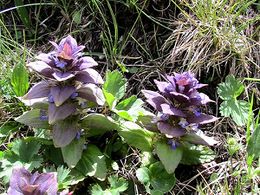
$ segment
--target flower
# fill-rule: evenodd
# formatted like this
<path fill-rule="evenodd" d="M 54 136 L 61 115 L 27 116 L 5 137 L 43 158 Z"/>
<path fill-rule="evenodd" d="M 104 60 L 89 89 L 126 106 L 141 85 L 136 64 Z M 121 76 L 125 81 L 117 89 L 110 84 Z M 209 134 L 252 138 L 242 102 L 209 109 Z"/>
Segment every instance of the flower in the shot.
<path fill-rule="evenodd" d="M 197 132 L 198 128 L 198 125 L 209 123 L 218 120 L 214 116 L 205 114 L 200 112 L 200 106 L 201 106 L 213 101 L 204 93 L 199 93 L 197 90 L 207 85 L 205 84 L 200 84 L 193 74 L 189 72 L 185 72 L 181 74 L 176 73 L 172 76 L 166 74 L 167 81 L 163 81 L 153 80 L 158 87 L 159 93 L 154 91 L 148 90 L 142 90 L 143 94 L 147 99 L 146 101 L 157 111 L 159 116 L 156 121 L 158 129 L 161 133 L 166 135 L 166 137 L 171 138 L 178 138 L 191 133 Z"/>
<path fill-rule="evenodd" d="M 10 179 L 10 185 L 7 192 L 8 195 L 57 195 L 58 191 L 58 186 L 56 173 L 52 172 L 48 173 L 43 173 L 39 174 L 38 172 L 33 173 L 33 174 L 24 168 L 14 168 Z"/>
<path fill-rule="evenodd" d="M 93 58 L 84 56 L 81 52 L 84 48 L 84 46 L 78 46 L 75 39 L 69 35 L 65 38 L 61 40 L 58 46 L 55 42 L 51 42 L 54 46 L 56 50 L 49 53 L 43 53 L 37 56 L 38 61 L 32 62 L 28 64 L 29 68 L 30 68 L 37 72 L 48 79 L 52 79 L 60 82 L 68 80 L 73 78 L 77 81 L 81 82 L 85 84 L 86 83 L 103 84 L 103 79 L 97 71 L 91 68 L 98 65 L 96 61 Z"/>
<path fill-rule="evenodd" d="M 39 100 L 37 105 L 44 102 L 48 105 L 46 109 L 41 109 L 41 113 L 39 117 L 40 120 L 48 120 L 48 123 L 53 126 L 53 138 L 56 146 L 58 147 L 65 146 L 64 143 L 69 144 L 76 135 L 76 131 L 78 130 L 78 126 L 76 122 L 69 124 L 69 129 L 73 129 L 73 133 L 69 133 L 65 135 L 57 131 L 64 131 L 58 128 L 65 126 L 61 124 L 63 120 L 69 120 L 78 114 L 78 112 L 81 108 L 80 104 L 89 101 L 101 106 L 106 102 L 102 90 L 98 85 L 103 84 L 103 80 L 100 74 L 92 68 L 98 65 L 94 59 L 83 55 L 82 51 L 85 46 L 78 45 L 76 41 L 72 36 L 68 35 L 67 37 L 61 40 L 59 44 L 51 42 L 55 49 L 55 50 L 48 53 L 42 53 L 37 56 L 37 61 L 29 62 L 28 67 L 44 77 L 44 80 L 34 85 L 23 98 L 23 100 L 31 100 L 36 103 L 38 98 Z"/>

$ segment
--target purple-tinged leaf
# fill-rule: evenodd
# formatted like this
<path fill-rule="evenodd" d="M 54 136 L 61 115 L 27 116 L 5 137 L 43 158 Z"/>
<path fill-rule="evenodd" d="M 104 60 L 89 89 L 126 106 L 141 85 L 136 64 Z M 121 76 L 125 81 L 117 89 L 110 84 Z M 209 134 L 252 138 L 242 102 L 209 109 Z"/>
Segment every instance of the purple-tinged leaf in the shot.
<path fill-rule="evenodd" d="M 63 72 L 65 73 L 61 72 L 55 72 L 51 75 L 58 81 L 64 81 L 74 77 L 76 75 L 70 72 Z"/>
<path fill-rule="evenodd" d="M 75 137 L 79 129 L 79 128 L 78 124 L 76 120 L 71 120 L 67 119 L 65 120 L 59 121 L 53 125 L 53 127 L 52 134 L 55 147 L 64 147 L 71 143 L 72 141 Z"/>
<path fill-rule="evenodd" d="M 36 172 L 32 174 L 27 170 L 24 168 L 14 168 L 10 179 L 10 184 L 9 188 L 7 192 L 8 195 L 57 195 L 58 191 L 58 186 L 56 173 L 44 173 L 40 174 Z"/>
<path fill-rule="evenodd" d="M 41 120 L 41 110 L 39 109 L 35 109 L 28 111 L 24 113 L 20 116 L 14 119 L 16 120 L 16 121 L 29 126 L 36 127 L 34 128 L 39 128 L 48 129 L 49 127 L 48 121 L 45 120 Z"/>
<path fill-rule="evenodd" d="M 198 89 L 202 88 L 209 85 L 207 84 L 198 84 L 193 88 Z"/>
<path fill-rule="evenodd" d="M 53 124 L 58 121 L 66 118 L 76 112 L 76 104 L 70 103 L 64 104 L 58 107 L 56 107 L 54 103 L 50 103 L 49 105 L 48 112 L 49 120 L 49 124 Z"/>
<path fill-rule="evenodd" d="M 17 98 L 27 106 L 30 106 L 34 108 L 39 108 L 40 105 L 40 107 L 45 106 L 47 105 L 47 109 L 48 107 L 48 98 L 46 97 L 42 98 L 38 98 L 27 100 L 28 99 L 19 98 Z"/>
<path fill-rule="evenodd" d="M 50 66 L 52 67 L 56 67 L 55 66 L 54 62 L 51 56 L 51 54 L 42 53 L 40 54 L 37 56 L 36 55 L 36 59 L 37 59 L 44 62 Z"/>
<path fill-rule="evenodd" d="M 158 122 L 157 125 L 158 128 L 161 133 L 166 134 L 166 136 L 171 137 L 178 137 L 182 136 L 186 133 L 185 129 L 176 127 L 174 127 L 171 125 L 165 122 Z"/>
<path fill-rule="evenodd" d="M 76 76 L 76 80 L 81 82 L 84 83 L 102 84 L 104 83 L 104 82 L 100 74 L 95 70 L 91 68 L 88 68 L 83 71 L 79 71 Z"/>
<path fill-rule="evenodd" d="M 49 65 L 42 61 L 34 61 L 36 62 L 32 62 L 27 65 L 29 67 L 42 75 L 46 77 L 53 78 L 52 74 L 53 74 L 54 71 Z"/>
<path fill-rule="evenodd" d="M 199 93 L 199 94 L 201 98 L 201 104 L 205 105 L 206 104 L 210 102 L 214 102 L 214 101 L 210 99 L 207 95 L 203 93 Z"/>
<path fill-rule="evenodd" d="M 192 105 L 199 105 L 197 106 L 201 105 L 204 105 L 211 102 L 215 102 L 209 98 L 206 94 L 202 93 L 198 93 L 196 97 L 191 97 L 190 100 Z"/>
<path fill-rule="evenodd" d="M 50 93 L 50 89 L 49 85 L 46 81 L 42 81 L 38 83 L 33 86 L 29 91 L 23 98 L 24 99 L 34 99 L 39 98 L 48 97 L 49 93 Z"/>
<path fill-rule="evenodd" d="M 83 57 L 79 60 L 80 66 L 80 70 L 85 70 L 85 69 L 93 67 L 98 65 L 98 63 L 91 57 L 89 57 L 85 56 L 87 57 Z"/>
<path fill-rule="evenodd" d="M 167 80 L 175 87 L 173 88 L 176 88 L 175 77 L 174 76 L 166 75 Z"/>
<path fill-rule="evenodd" d="M 56 173 L 43 173 L 38 175 L 34 182 L 34 184 L 40 186 L 37 189 L 36 194 L 40 194 L 45 195 L 45 194 L 50 195 L 56 195 L 58 190 L 58 186 Z"/>
<path fill-rule="evenodd" d="M 156 123 L 154 122 L 153 121 L 156 116 L 152 115 L 147 115 L 143 116 L 138 116 L 138 118 L 137 123 L 139 124 L 146 129 L 152 131 L 156 131 L 154 132 L 158 131 L 158 128 Z"/>
<path fill-rule="evenodd" d="M 104 105 L 105 101 L 105 98 L 102 91 L 99 87 L 95 85 L 90 83 L 91 84 L 86 84 L 81 87 L 81 88 L 77 90 L 78 96 L 87 100 L 94 102 L 99 105 Z"/>
<path fill-rule="evenodd" d="M 164 93 L 168 92 L 169 87 L 172 87 L 174 89 L 172 85 L 168 82 L 162 82 L 155 79 L 154 82 L 157 86 L 157 88 L 158 88 L 160 92 Z"/>
<path fill-rule="evenodd" d="M 167 103 L 163 103 L 165 104 L 161 104 L 162 113 L 165 114 L 176 116 L 185 117 L 186 115 L 180 110 L 176 108 L 175 108 Z"/>
<path fill-rule="evenodd" d="M 171 91 L 173 92 L 170 92 L 170 93 L 172 97 L 172 99 L 176 100 L 181 103 L 185 103 L 189 102 L 190 98 L 186 95 L 181 93 L 175 92 Z"/>
<path fill-rule="evenodd" d="M 142 90 L 142 92 L 147 99 L 147 102 L 157 110 L 160 112 L 162 112 L 161 104 L 168 103 L 166 99 L 163 96 L 156 92 L 148 90 Z"/>
<path fill-rule="evenodd" d="M 201 113 L 201 115 L 199 116 L 194 115 L 190 115 L 187 117 L 186 118 L 186 119 L 188 122 L 189 123 L 206 124 L 208 123 L 215 122 L 217 119 L 218 121 L 218 118 L 212 115 L 208 115 Z"/>
<path fill-rule="evenodd" d="M 190 142 L 190 143 L 203 145 L 212 146 L 218 143 L 219 142 L 215 140 L 211 137 L 206 136 L 203 132 L 199 130 L 200 131 L 194 132 L 192 132 L 181 137 L 181 140 Z"/>
<path fill-rule="evenodd" d="M 75 87 L 71 86 L 53 86 L 55 87 L 51 87 L 51 94 L 53 98 L 55 105 L 58 106 L 62 105 L 67 99 L 71 97 L 72 94 L 76 91 Z"/>

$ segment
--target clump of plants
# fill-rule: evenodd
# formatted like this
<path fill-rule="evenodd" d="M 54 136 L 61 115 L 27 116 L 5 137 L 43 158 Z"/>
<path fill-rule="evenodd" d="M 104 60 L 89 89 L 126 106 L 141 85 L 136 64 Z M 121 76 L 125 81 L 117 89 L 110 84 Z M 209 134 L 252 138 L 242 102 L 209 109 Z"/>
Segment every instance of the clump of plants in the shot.
<path fill-rule="evenodd" d="M 142 91 L 148 102 L 156 111 L 156 115 L 146 110 L 142 100 L 133 95 L 124 99 L 127 88 L 127 81 L 119 71 L 107 71 L 104 82 L 101 76 L 93 67 L 98 65 L 94 59 L 83 54 L 84 46 L 79 46 L 74 38 L 69 35 L 58 44 L 51 42 L 56 49 L 48 53 L 42 53 L 36 56 L 37 61 L 29 62 L 28 67 L 37 73 L 43 79 L 31 88 L 21 99 L 24 103 L 32 108 L 15 120 L 30 127 L 33 131 L 33 135 L 14 141 L 3 154 L 5 161 L 1 164 L 1 168 L 6 175 L 0 175 L 0 177 L 7 179 L 12 174 L 9 191 L 15 190 L 35 192 L 51 194 L 59 192 L 64 193 L 69 193 L 68 191 L 60 192 L 78 184 L 88 177 L 94 177 L 101 183 L 108 180 L 111 186 L 107 189 L 96 183 L 89 191 L 93 192 L 114 192 L 118 194 L 128 189 L 128 184 L 125 178 L 115 173 L 115 159 L 112 152 L 120 151 L 125 144 L 138 149 L 149 157 L 136 172 L 137 179 L 145 186 L 147 193 L 165 193 L 171 190 L 176 183 L 174 173 L 179 163 L 188 164 L 197 164 L 214 159 L 214 153 L 206 146 L 211 146 L 216 143 L 215 139 L 206 136 L 199 128 L 200 125 L 217 121 L 216 117 L 203 113 L 203 106 L 212 101 L 206 94 L 201 93 L 197 90 L 207 85 L 199 83 L 191 72 L 175 73 L 171 75 L 166 75 L 166 81 L 154 80 L 160 92 L 146 90 Z M 42 177 L 53 176 L 54 172 L 55 177 L 47 181 L 57 187 L 48 191 L 44 183 L 40 184 Z M 26 178 L 26 187 L 22 184 L 17 187 L 13 183 L 19 174 Z M 161 177 L 155 177 L 159 172 L 163 173 Z M 102 139 L 110 140 L 100 144 Z M 121 153 L 122 159 L 126 153 Z M 44 173 L 38 174 L 36 170 Z M 25 168 L 17 169 L 16 166 Z"/>

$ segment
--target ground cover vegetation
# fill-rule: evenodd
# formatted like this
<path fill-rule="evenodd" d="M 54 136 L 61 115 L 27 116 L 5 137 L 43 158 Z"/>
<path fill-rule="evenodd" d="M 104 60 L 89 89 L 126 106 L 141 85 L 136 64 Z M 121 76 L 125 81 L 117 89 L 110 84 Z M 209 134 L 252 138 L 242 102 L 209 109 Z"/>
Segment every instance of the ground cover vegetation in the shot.
<path fill-rule="evenodd" d="M 5 0 L 0 2 L 0 144 L 0 192 L 13 195 L 20 194 L 95 194 L 154 194 L 259 194 L 260 172 L 260 127 L 259 123 L 260 73 L 259 13 L 260 5 L 257 0 L 191 0 L 91 0 L 87 1 L 55 0 L 17 0 L 13 1 Z"/>

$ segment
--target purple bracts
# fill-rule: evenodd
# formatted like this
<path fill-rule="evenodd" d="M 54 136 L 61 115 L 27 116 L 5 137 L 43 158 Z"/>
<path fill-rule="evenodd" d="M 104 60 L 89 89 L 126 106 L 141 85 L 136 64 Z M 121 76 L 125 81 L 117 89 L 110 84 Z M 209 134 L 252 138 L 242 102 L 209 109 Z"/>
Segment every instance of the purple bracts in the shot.
<path fill-rule="evenodd" d="M 58 193 L 58 186 L 56 173 L 52 172 L 39 174 L 38 172 L 33 173 L 33 174 L 24 168 L 14 168 L 10 179 L 10 185 L 7 192 L 8 195 L 57 195 Z"/>
<path fill-rule="evenodd" d="M 61 40 L 59 44 L 51 42 L 55 49 L 55 50 L 48 53 L 43 53 L 37 56 L 37 61 L 29 63 L 28 67 L 44 77 L 44 81 L 35 84 L 23 98 L 25 100 L 43 101 L 42 98 L 46 99 L 48 107 L 46 110 L 46 116 L 38 116 L 42 119 L 48 119 L 49 124 L 55 126 L 55 133 L 53 133 L 53 138 L 56 143 L 61 143 L 61 140 L 68 144 L 73 139 L 74 133 L 72 133 L 62 136 L 56 137 L 56 135 L 61 135 L 63 134 L 58 132 L 62 121 L 70 117 L 78 115 L 78 109 L 82 109 L 79 104 L 89 101 L 99 105 L 103 105 L 105 101 L 102 90 L 98 85 L 103 84 L 103 80 L 100 74 L 92 68 L 98 65 L 96 61 L 91 57 L 83 56 L 82 50 L 84 49 L 84 46 L 78 46 L 76 41 L 72 36 L 68 35 L 67 37 Z M 58 148 L 62 145 L 56 144 Z M 74 124 L 74 128 L 78 125 Z M 54 124 L 59 123 L 59 126 Z M 60 131 L 64 131 L 61 128 Z"/>
<path fill-rule="evenodd" d="M 178 138 L 185 135 L 198 130 L 198 125 L 213 122 L 218 119 L 211 115 L 207 115 L 200 112 L 200 106 L 201 106 L 213 101 L 205 94 L 199 92 L 196 90 L 203 87 L 207 84 L 200 84 L 193 74 L 189 72 L 185 72 L 181 74 L 175 73 L 174 72 L 174 76 L 166 75 L 167 81 L 162 81 L 154 80 L 160 92 L 156 92 L 148 90 L 144 90 L 142 91 L 147 100 L 146 100 L 154 109 L 158 111 L 157 124 L 158 130 L 169 138 Z"/>

